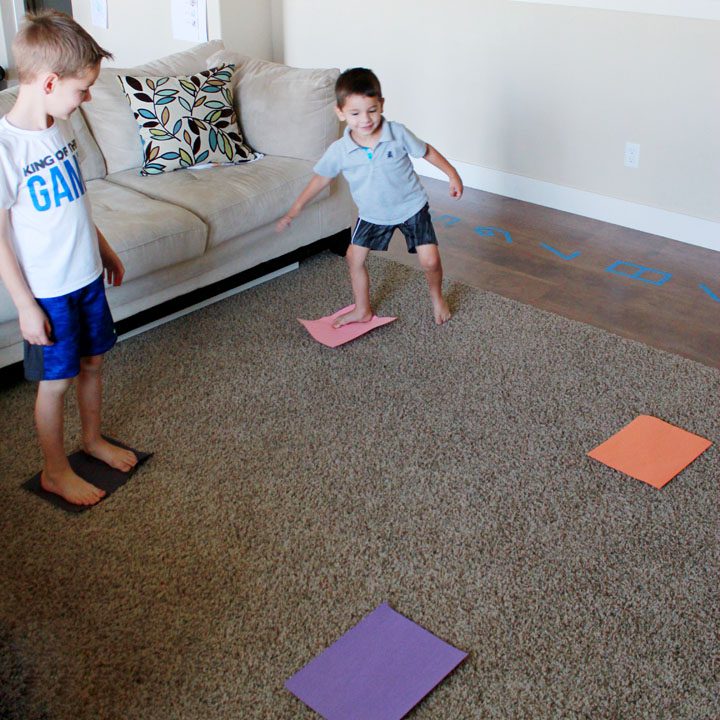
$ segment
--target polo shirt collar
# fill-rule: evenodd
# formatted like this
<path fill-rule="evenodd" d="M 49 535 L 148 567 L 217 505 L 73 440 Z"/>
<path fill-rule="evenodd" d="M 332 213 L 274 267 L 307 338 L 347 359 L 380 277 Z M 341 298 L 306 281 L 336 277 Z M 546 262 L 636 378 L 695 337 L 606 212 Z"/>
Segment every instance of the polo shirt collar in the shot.
<path fill-rule="evenodd" d="M 351 132 L 350 128 L 346 125 L 343 136 L 343 146 L 347 153 L 350 153 L 356 150 L 362 149 L 352 138 L 350 134 Z M 381 134 L 377 144 L 379 144 L 393 139 L 393 137 L 389 122 L 383 117 L 381 128 Z"/>

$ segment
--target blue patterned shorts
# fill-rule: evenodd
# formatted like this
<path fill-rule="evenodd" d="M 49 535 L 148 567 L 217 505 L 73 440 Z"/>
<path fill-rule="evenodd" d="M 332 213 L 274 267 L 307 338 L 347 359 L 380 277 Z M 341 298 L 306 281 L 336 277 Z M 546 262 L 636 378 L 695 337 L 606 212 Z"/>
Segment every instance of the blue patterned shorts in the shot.
<path fill-rule="evenodd" d="M 103 275 L 101 274 L 96 280 L 84 287 L 65 295 L 49 298 L 36 298 L 37 302 L 48 317 L 51 325 L 50 339 L 55 344 L 48 346 L 32 345 L 24 341 L 24 367 L 26 379 L 33 381 L 52 380 L 72 378 L 80 373 L 80 358 L 103 354 L 113 347 L 117 339 L 113 321 L 105 294 Z"/>

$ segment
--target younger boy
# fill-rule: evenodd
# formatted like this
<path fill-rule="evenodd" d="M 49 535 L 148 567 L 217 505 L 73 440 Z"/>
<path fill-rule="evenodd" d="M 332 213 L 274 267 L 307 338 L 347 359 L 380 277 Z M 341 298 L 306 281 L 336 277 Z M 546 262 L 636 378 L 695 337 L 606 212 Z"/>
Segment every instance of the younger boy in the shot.
<path fill-rule="evenodd" d="M 98 77 L 102 59 L 113 57 L 66 14 L 52 11 L 29 15 L 12 44 L 19 80 L 18 98 L 10 112 L 0 120 L 0 274 L 18 310 L 21 333 L 25 342 L 25 372 L 27 379 L 39 381 L 35 412 L 38 436 L 44 459 L 41 487 L 77 505 L 95 505 L 106 493 L 73 473 L 64 450 L 64 396 L 76 375 L 84 451 L 125 472 L 137 463 L 135 454 L 108 442 L 100 436 L 102 355 L 117 342 L 103 284 L 103 268 L 109 284 L 120 285 L 125 270 L 120 260 L 91 220 L 90 207 L 77 158 L 77 145 L 68 119 L 81 103 L 90 99 L 90 88 Z"/>
<path fill-rule="evenodd" d="M 384 102 L 379 81 L 373 72 L 364 68 L 353 68 L 342 73 L 336 83 L 336 115 L 347 124 L 343 137 L 332 144 L 314 168 L 315 174 L 287 213 L 277 224 L 278 231 L 286 229 L 307 203 L 320 192 L 341 172 L 348 182 L 359 215 L 346 256 L 350 274 L 355 303 L 353 310 L 337 318 L 333 326 L 338 327 L 353 322 L 368 322 L 373 316 L 369 294 L 369 278 L 365 263 L 369 250 L 387 250 L 393 232 L 397 228 L 404 234 L 409 253 L 417 253 L 428 282 L 436 324 L 441 324 L 449 320 L 451 313 L 442 294 L 442 268 L 436 237 L 429 213 L 427 196 L 408 156 L 423 158 L 443 171 L 449 177 L 450 197 L 461 198 L 464 186 L 455 168 L 433 147 L 421 141 L 400 123 L 388 121 L 382 115 Z"/>

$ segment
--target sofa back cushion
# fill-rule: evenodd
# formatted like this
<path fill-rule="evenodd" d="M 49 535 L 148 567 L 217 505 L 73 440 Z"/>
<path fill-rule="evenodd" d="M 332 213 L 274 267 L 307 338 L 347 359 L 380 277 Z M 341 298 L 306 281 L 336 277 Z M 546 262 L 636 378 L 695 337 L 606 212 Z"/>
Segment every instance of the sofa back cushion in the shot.
<path fill-rule="evenodd" d="M 223 64 L 235 64 L 236 70 L 234 81 L 236 108 L 245 140 L 257 151 L 265 154 L 282 156 L 315 162 L 339 135 L 339 122 L 334 112 L 335 101 L 334 86 L 340 71 L 336 69 L 301 69 L 252 58 L 232 51 L 222 50 L 207 58 L 207 68 Z"/>
<path fill-rule="evenodd" d="M 70 120 L 78 145 L 81 171 L 85 182 L 104 177 L 106 173 L 105 163 L 101 152 L 90 132 L 81 113 L 77 111 L 71 114 Z M 16 100 L 19 88 L 17 86 L 0 91 L 0 116 L 6 115 L 12 108 Z"/>
<path fill-rule="evenodd" d="M 137 126 L 126 97 L 117 79 L 117 75 L 169 76 L 174 75 L 187 75 L 207 68 L 207 57 L 224 48 L 223 41 L 214 40 L 185 51 L 173 54 L 133 68 L 103 68 L 92 90 L 92 100 L 83 105 L 82 112 L 104 158 L 108 174 L 139 167 L 143 164 L 143 150 Z"/>

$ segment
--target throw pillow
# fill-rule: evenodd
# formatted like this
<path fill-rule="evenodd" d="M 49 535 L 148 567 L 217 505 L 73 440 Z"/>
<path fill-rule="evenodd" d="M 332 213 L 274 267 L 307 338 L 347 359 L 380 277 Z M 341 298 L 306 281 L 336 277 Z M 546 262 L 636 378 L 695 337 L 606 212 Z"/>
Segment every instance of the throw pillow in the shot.
<path fill-rule="evenodd" d="M 234 66 L 225 65 L 183 77 L 148 77 L 118 76 L 138 125 L 143 145 L 144 163 L 140 171 L 142 175 L 156 174 L 206 163 L 238 163 L 251 161 L 260 157 L 245 144 L 239 129 L 233 103 L 231 83 Z"/>

